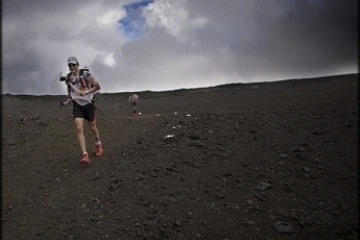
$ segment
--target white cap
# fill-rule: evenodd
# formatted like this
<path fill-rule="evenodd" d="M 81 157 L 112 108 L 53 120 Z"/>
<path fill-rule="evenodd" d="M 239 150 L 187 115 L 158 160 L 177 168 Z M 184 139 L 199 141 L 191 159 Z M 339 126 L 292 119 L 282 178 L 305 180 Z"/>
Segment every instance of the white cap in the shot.
<path fill-rule="evenodd" d="M 68 64 L 77 64 L 78 62 L 77 58 L 73 56 L 72 56 L 68 58 Z"/>

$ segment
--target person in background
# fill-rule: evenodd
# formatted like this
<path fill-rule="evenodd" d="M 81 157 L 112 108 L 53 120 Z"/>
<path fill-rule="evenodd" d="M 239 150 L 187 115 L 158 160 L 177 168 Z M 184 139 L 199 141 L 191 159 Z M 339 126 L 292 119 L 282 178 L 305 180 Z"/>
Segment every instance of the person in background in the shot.
<path fill-rule="evenodd" d="M 129 97 L 129 104 L 133 106 L 133 110 L 134 116 L 137 116 L 138 114 L 139 98 L 137 94 L 131 94 Z"/>

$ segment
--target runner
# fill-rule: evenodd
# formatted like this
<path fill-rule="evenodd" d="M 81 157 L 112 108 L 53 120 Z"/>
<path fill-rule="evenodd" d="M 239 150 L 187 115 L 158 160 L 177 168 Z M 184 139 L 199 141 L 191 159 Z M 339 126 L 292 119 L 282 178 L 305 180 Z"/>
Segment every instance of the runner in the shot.
<path fill-rule="evenodd" d="M 137 116 L 138 112 L 139 98 L 137 94 L 133 94 L 129 96 L 129 102 L 132 106 L 133 104 L 133 110 L 134 116 Z"/>
<path fill-rule="evenodd" d="M 88 69 L 79 69 L 79 63 L 76 57 L 68 57 L 68 64 L 70 72 L 68 73 L 66 81 L 72 84 L 79 92 L 74 91 L 68 84 L 68 91 L 69 99 L 64 103 L 70 103 L 70 100 L 73 104 L 73 119 L 76 127 L 77 133 L 77 137 L 82 153 L 82 157 L 79 163 L 90 163 L 90 158 L 86 148 L 86 143 L 84 133 L 84 120 L 87 120 L 95 138 L 95 152 L 97 156 L 101 156 L 103 152 L 102 144 L 100 140 L 99 131 L 96 124 L 96 109 L 93 104 L 89 103 L 94 99 L 94 93 L 100 89 L 100 86 L 97 80 L 93 77 Z"/>

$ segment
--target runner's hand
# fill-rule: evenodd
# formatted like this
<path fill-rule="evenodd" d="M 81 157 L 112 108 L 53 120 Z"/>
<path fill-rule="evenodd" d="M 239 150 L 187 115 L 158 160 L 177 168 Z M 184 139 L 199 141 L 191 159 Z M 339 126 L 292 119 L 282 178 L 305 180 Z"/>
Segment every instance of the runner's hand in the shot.
<path fill-rule="evenodd" d="M 85 96 L 87 94 L 83 91 L 79 91 L 79 95 L 81 96 Z"/>

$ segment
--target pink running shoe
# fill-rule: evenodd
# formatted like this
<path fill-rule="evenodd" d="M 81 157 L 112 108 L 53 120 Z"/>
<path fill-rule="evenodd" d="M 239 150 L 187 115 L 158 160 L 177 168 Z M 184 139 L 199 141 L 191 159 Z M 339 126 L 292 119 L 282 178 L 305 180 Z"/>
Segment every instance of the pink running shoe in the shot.
<path fill-rule="evenodd" d="M 96 148 L 95 147 L 95 152 L 97 156 L 101 156 L 103 153 L 102 143 L 100 142 L 95 144 Z"/>
<path fill-rule="evenodd" d="M 83 153 L 80 163 L 85 164 L 90 164 L 90 159 L 88 153 Z"/>

